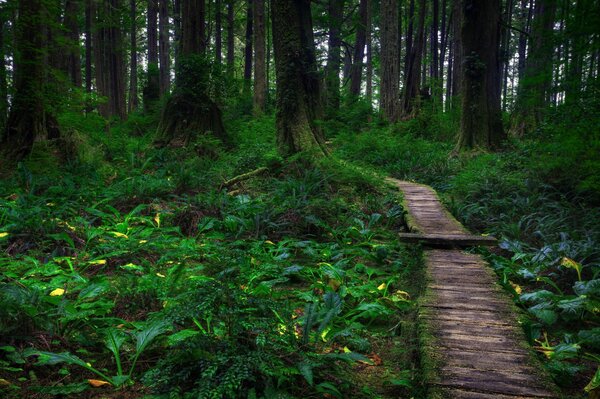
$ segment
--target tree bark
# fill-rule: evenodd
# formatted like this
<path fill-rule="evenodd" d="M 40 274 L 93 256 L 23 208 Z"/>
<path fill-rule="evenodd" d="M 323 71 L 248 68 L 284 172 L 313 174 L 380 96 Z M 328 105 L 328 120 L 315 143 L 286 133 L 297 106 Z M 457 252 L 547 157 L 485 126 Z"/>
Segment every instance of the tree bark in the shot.
<path fill-rule="evenodd" d="M 502 109 L 506 110 L 508 102 L 507 94 L 508 86 L 508 76 L 510 60 L 511 59 L 510 46 L 511 32 L 510 27 L 512 24 L 513 6 L 514 0 L 507 0 L 504 16 L 503 18 L 506 23 L 502 28 L 501 43 L 501 48 L 500 53 L 502 65 L 501 75 L 502 81 Z"/>
<path fill-rule="evenodd" d="M 63 23 L 66 39 L 66 49 L 65 70 L 73 85 L 79 89 L 82 85 L 81 62 L 79 36 L 80 36 L 78 19 L 80 10 L 80 0 L 66 0 Z"/>
<path fill-rule="evenodd" d="M 305 151 L 317 155 L 323 155 L 327 153 L 322 132 L 315 121 L 321 117 L 321 109 L 319 89 L 320 84 L 317 68 L 310 5 L 310 0 L 272 0 L 272 15 L 273 36 L 277 81 L 277 111 L 276 115 L 277 139 L 277 146 L 282 157 Z"/>
<path fill-rule="evenodd" d="M 85 72 L 85 89 L 88 96 L 91 95 L 93 83 L 92 68 L 92 8 L 91 4 L 92 0 L 85 0 Z M 86 100 L 86 114 L 92 111 L 89 96 Z"/>
<path fill-rule="evenodd" d="M 5 41 L 8 24 L 4 15 L 0 13 L 0 132 L 5 130 L 9 106 L 8 99 L 7 68 L 5 58 Z"/>
<path fill-rule="evenodd" d="M 373 99 L 373 45 L 372 22 L 373 18 L 372 9 L 373 5 L 371 0 L 367 0 L 367 15 L 366 38 L 366 71 L 365 75 L 366 85 L 366 100 L 370 107 L 372 107 Z M 398 56 L 400 58 L 401 38 L 401 22 L 400 14 L 398 14 Z M 398 13 L 399 11 L 400 3 L 398 2 Z M 399 58 L 398 59 L 398 66 L 399 64 Z M 338 74 L 339 76 L 339 69 Z"/>
<path fill-rule="evenodd" d="M 129 94 L 129 98 L 128 109 L 130 113 L 136 110 L 138 106 L 138 92 L 137 87 L 138 83 L 137 78 L 137 69 L 138 65 L 137 56 L 137 26 L 136 21 L 137 9 L 136 0 L 130 0 L 130 24 L 131 22 L 130 31 L 130 71 Z"/>
<path fill-rule="evenodd" d="M 170 89 L 170 77 L 171 73 L 170 60 L 170 50 L 169 17 L 169 0 L 160 0 L 159 11 L 159 47 L 160 69 L 160 92 L 161 96 L 169 93 Z"/>
<path fill-rule="evenodd" d="M 521 20 L 523 28 L 519 35 L 518 44 L 518 72 L 519 82 L 523 77 L 523 73 L 525 69 L 526 62 L 526 58 L 527 40 L 530 29 L 531 21 L 533 12 L 533 0 L 521 0 Z"/>
<path fill-rule="evenodd" d="M 101 115 L 107 118 L 118 117 L 125 120 L 127 114 L 126 99 L 125 68 L 124 50 L 122 34 L 122 25 L 120 15 L 120 0 L 105 0 L 97 11 L 95 28 L 95 63 L 96 81 L 99 95 L 106 98 L 106 102 L 99 105 L 98 109 Z"/>
<path fill-rule="evenodd" d="M 540 122 L 549 97 L 553 68 L 552 58 L 554 50 L 553 29 L 556 12 L 556 0 L 537 0 L 535 5 L 530 40 L 530 48 L 523 74 L 523 79 L 519 81 L 519 90 L 515 115 L 512 129 L 514 134 L 521 136 L 535 128 Z"/>
<path fill-rule="evenodd" d="M 245 33 L 245 42 L 244 65 L 244 92 L 249 95 L 250 92 L 252 73 L 253 39 L 252 41 L 253 31 L 253 0 L 247 0 L 246 28 Z"/>
<path fill-rule="evenodd" d="M 475 148 L 497 149 L 504 138 L 501 118 L 500 95 L 499 87 L 500 83 L 499 41 L 500 25 L 500 0 L 491 0 L 483 2 L 475 0 L 461 0 L 462 24 L 461 32 L 462 52 L 464 56 L 464 64 L 462 70 L 462 110 L 460 135 L 457 150 L 463 150 Z"/>
<path fill-rule="evenodd" d="M 432 20 L 430 38 L 430 44 L 431 58 L 430 71 L 432 98 L 436 100 L 437 103 L 441 103 L 441 90 L 438 90 L 440 77 L 439 72 L 439 0 L 432 0 Z"/>
<path fill-rule="evenodd" d="M 215 5 L 215 63 L 220 67 L 222 63 L 222 0 L 216 0 Z"/>
<path fill-rule="evenodd" d="M 359 9 L 359 16 L 356 28 L 356 37 L 354 51 L 353 62 L 350 74 L 350 94 L 355 97 L 360 96 L 364 53 L 366 41 L 367 10 L 368 6 L 368 0 L 360 0 Z"/>
<path fill-rule="evenodd" d="M 253 0 L 254 52 L 254 81 L 253 104 L 253 112 L 255 116 L 261 115 L 265 112 L 267 87 L 266 82 L 266 68 L 265 64 L 266 58 L 265 35 L 265 5 L 264 0 Z"/>
<path fill-rule="evenodd" d="M 44 50 L 48 48 L 45 41 L 46 31 L 44 25 L 45 16 L 43 14 L 41 0 L 20 0 L 18 6 L 18 18 L 16 22 L 15 37 L 16 46 L 14 96 L 11 108 L 0 145 L 0 162 L 5 160 L 9 162 L 20 160 L 29 154 L 35 141 L 58 138 L 59 130 L 55 117 L 50 113 L 44 94 L 44 88 L 46 80 L 46 66 L 44 62 Z"/>
<path fill-rule="evenodd" d="M 452 84 L 452 94 L 449 98 L 452 103 L 454 97 L 459 96 L 461 88 L 462 70 L 463 57 L 462 53 L 461 30 L 462 20 L 463 18 L 461 8 L 461 0 L 453 0 L 452 9 L 452 17 L 453 21 L 452 26 L 452 33 L 453 39 L 452 43 L 453 59 Z"/>
<path fill-rule="evenodd" d="M 149 111 L 153 109 L 160 97 L 160 73 L 158 63 L 158 21 L 157 17 L 158 13 L 158 0 L 148 0 L 147 5 L 147 45 L 148 49 L 147 58 L 148 63 L 147 68 L 146 84 L 143 91 L 144 110 Z"/>
<path fill-rule="evenodd" d="M 227 5 L 227 69 L 227 74 L 231 79 L 234 75 L 234 37 L 234 0 L 228 0 Z"/>
<path fill-rule="evenodd" d="M 426 4 L 426 0 L 420 0 L 419 7 L 418 26 L 414 44 L 411 49 L 408 60 L 408 68 L 406 78 L 405 76 L 404 95 L 402 101 L 402 113 L 404 117 L 409 117 L 413 115 L 419 107 L 420 86 L 422 57 L 425 37 L 425 26 Z"/>
<path fill-rule="evenodd" d="M 341 48 L 341 31 L 343 15 L 344 0 L 329 0 L 328 6 L 329 22 L 328 53 L 325 78 L 326 92 L 325 100 L 328 110 L 335 112 L 339 109 L 340 101 L 340 82 Z"/>
<path fill-rule="evenodd" d="M 380 95 L 381 103 L 380 105 L 383 116 L 388 122 L 394 122 L 398 120 L 399 114 L 399 67 L 398 44 L 398 5 L 397 0 L 381 0 L 381 84 Z"/>
<path fill-rule="evenodd" d="M 405 81 L 409 71 L 410 61 L 412 52 L 414 37 L 414 24 L 415 4 L 415 0 L 410 0 L 409 4 L 409 8 L 407 16 L 408 21 L 406 35 L 406 45 L 404 65 L 404 73 Z"/>
<path fill-rule="evenodd" d="M 202 57 L 206 50 L 204 39 L 204 0 L 187 0 L 182 3 L 182 31 L 180 55 L 180 59 L 177 63 L 179 70 L 176 76 L 175 89 L 172 95 L 168 99 L 161 114 L 161 118 L 157 129 L 156 146 L 185 146 L 194 142 L 198 135 L 209 133 L 228 143 L 229 139 L 223 125 L 221 111 L 208 94 L 208 75 L 207 66 Z"/>

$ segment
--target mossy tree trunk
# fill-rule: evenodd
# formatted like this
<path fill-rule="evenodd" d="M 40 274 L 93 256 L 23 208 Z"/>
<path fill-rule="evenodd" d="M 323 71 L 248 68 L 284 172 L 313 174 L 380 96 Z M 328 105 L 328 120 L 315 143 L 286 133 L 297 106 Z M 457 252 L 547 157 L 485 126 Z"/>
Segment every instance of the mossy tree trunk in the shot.
<path fill-rule="evenodd" d="M 460 135 L 457 150 L 462 150 L 475 148 L 492 149 L 498 148 L 504 138 L 503 128 L 501 119 L 499 42 L 500 26 L 500 0 L 491 0 L 483 2 L 475 0 L 461 0 L 462 23 L 461 36 L 463 62 L 461 83 L 462 109 Z"/>
<path fill-rule="evenodd" d="M 322 132 L 314 121 L 321 118 L 322 106 L 320 102 L 320 78 L 317 68 L 310 5 L 310 0 L 272 0 L 272 17 L 274 50 L 277 84 L 277 107 L 276 120 L 278 149 L 281 155 L 286 156 L 305 151 L 318 155 L 323 155 L 327 154 Z"/>
<path fill-rule="evenodd" d="M 350 91 L 351 96 L 356 97 L 360 96 L 361 88 L 363 62 L 366 40 L 366 31 L 368 11 L 368 0 L 359 0 L 358 19 L 356 29 L 354 52 L 353 61 L 350 73 Z"/>
<path fill-rule="evenodd" d="M 46 33 L 44 26 L 45 17 L 42 6 L 42 0 L 20 0 L 19 4 L 15 43 L 16 47 L 14 96 L 3 136 L 0 144 L 1 156 L 4 160 L 15 161 L 22 159 L 29 154 L 35 141 L 59 138 L 59 129 L 55 117 L 51 114 L 45 100 L 44 90 L 47 72 L 44 60 L 47 52 Z"/>
<path fill-rule="evenodd" d="M 148 0 L 147 5 L 147 63 L 147 74 L 145 86 L 143 90 L 144 109 L 149 112 L 154 108 L 160 97 L 160 75 L 158 63 L 158 15 L 158 0 Z"/>
<path fill-rule="evenodd" d="M 222 121 L 221 111 L 208 94 L 208 68 L 204 55 L 206 49 L 204 25 L 205 11 L 204 6 L 204 0 L 189 0 L 182 3 L 182 34 L 177 65 L 178 70 L 176 75 L 175 88 L 164 107 L 157 130 L 156 144 L 160 146 L 183 146 L 193 142 L 198 135 L 210 133 L 224 141 L 228 139 Z"/>

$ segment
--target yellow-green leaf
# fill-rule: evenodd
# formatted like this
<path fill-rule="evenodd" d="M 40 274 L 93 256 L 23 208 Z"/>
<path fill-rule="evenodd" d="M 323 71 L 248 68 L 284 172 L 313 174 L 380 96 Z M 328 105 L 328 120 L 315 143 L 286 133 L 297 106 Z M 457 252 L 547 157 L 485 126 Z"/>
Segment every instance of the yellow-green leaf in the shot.
<path fill-rule="evenodd" d="M 8 236 L 10 234 L 7 232 L 0 232 L 0 238 L 3 238 Z"/>
<path fill-rule="evenodd" d="M 60 296 L 64 295 L 65 291 L 65 290 L 61 288 L 58 288 L 52 291 L 51 291 L 49 295 L 52 296 Z"/>

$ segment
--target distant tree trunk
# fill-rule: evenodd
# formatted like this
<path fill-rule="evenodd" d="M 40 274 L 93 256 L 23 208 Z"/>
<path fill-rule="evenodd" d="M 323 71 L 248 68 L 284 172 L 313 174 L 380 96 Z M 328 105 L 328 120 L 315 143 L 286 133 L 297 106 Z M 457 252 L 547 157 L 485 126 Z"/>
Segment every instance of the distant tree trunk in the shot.
<path fill-rule="evenodd" d="M 16 21 L 15 38 L 16 51 L 15 68 L 14 98 L 0 145 L 1 156 L 0 161 L 7 160 L 8 162 L 20 160 L 29 154 L 35 141 L 58 138 L 59 134 L 59 129 L 56 119 L 50 112 L 45 100 L 44 89 L 46 78 L 46 66 L 44 62 L 44 55 L 46 31 L 44 27 L 45 16 L 43 15 L 42 0 L 20 0 L 18 4 L 18 17 Z"/>
<path fill-rule="evenodd" d="M 6 52 L 5 47 L 5 42 L 7 26 L 6 16 L 0 13 L 0 132 L 5 130 L 8 113 L 8 94 L 7 71 L 5 56 Z"/>
<path fill-rule="evenodd" d="M 182 2 L 182 31 L 180 57 L 174 92 L 168 99 L 161 114 L 161 118 L 157 130 L 156 144 L 160 146 L 184 146 L 192 143 L 198 135 L 209 133 L 228 142 L 228 137 L 223 125 L 221 111 L 215 103 L 208 95 L 206 87 L 208 73 L 202 56 L 206 50 L 203 31 L 204 21 L 201 17 L 205 16 L 204 9 L 204 0 L 187 0 Z"/>
<path fill-rule="evenodd" d="M 93 81 L 92 70 L 92 8 L 91 4 L 92 0 L 85 0 L 85 70 L 85 89 L 88 96 L 91 94 L 92 90 Z M 86 104 L 86 113 L 92 112 L 92 108 L 88 97 Z"/>
<path fill-rule="evenodd" d="M 156 104 L 160 96 L 160 74 L 158 64 L 158 36 L 157 32 L 158 22 L 157 18 L 158 12 L 158 0 L 148 0 L 147 13 L 147 30 L 148 50 L 147 58 L 148 62 L 146 84 L 143 90 L 144 109 L 149 112 Z"/>
<path fill-rule="evenodd" d="M 448 45 L 449 32 L 448 25 L 447 0 L 442 0 L 441 13 L 441 27 L 440 38 L 441 36 L 440 50 L 439 69 L 438 73 L 439 79 L 438 86 L 438 90 L 440 94 L 440 99 L 444 92 L 444 73 L 446 62 L 446 53 Z"/>
<path fill-rule="evenodd" d="M 413 115 L 419 107 L 419 102 L 422 58 L 425 36 L 424 32 L 425 28 L 426 0 L 420 0 L 419 5 L 419 12 L 416 39 L 409 55 L 408 73 L 405 78 L 405 86 L 404 95 L 402 101 L 402 113 L 404 117 L 409 117 Z"/>
<path fill-rule="evenodd" d="M 340 100 L 340 77 L 341 53 L 340 55 L 341 45 L 341 33 L 343 14 L 344 0 L 329 0 L 328 8 L 329 22 L 328 55 L 325 80 L 326 86 L 326 99 L 328 110 L 335 111 L 339 110 Z"/>
<path fill-rule="evenodd" d="M 130 72 L 129 95 L 129 111 L 130 113 L 136 110 L 138 106 L 137 75 L 137 69 L 138 65 L 137 58 L 137 30 L 136 17 L 137 13 L 136 6 L 136 0 L 130 0 L 130 20 L 131 25 L 130 30 Z"/>
<path fill-rule="evenodd" d="M 530 48 L 522 80 L 519 83 L 518 99 L 513 122 L 513 133 L 520 136 L 533 129 L 538 125 L 542 118 L 542 114 L 547 104 L 552 80 L 552 58 L 554 51 L 553 29 L 556 12 L 556 0 L 537 0 L 535 5 L 530 40 Z"/>
<path fill-rule="evenodd" d="M 252 78 L 252 66 L 253 46 L 253 42 L 252 38 L 253 34 L 253 0 L 247 0 L 246 30 L 245 31 L 245 43 L 244 66 L 244 92 L 249 95 L 250 91 Z"/>
<path fill-rule="evenodd" d="M 409 72 L 414 36 L 414 24 L 415 4 L 415 0 L 410 0 L 409 4 L 409 8 L 407 17 L 408 21 L 406 35 L 406 45 L 404 65 L 404 74 L 405 80 Z"/>
<path fill-rule="evenodd" d="M 176 62 L 178 54 L 180 48 L 181 32 L 181 0 L 174 0 L 173 11 L 174 38 L 175 62 Z"/>
<path fill-rule="evenodd" d="M 582 88 L 584 57 L 586 53 L 588 43 L 591 36 L 587 33 L 588 16 L 592 13 L 591 9 L 592 3 L 590 0 L 580 0 L 575 3 L 574 16 L 568 20 L 566 33 L 570 43 L 570 61 L 568 65 L 566 76 L 566 83 L 565 102 L 569 104 L 575 103 L 580 99 Z"/>
<path fill-rule="evenodd" d="M 169 94 L 170 89 L 170 77 L 171 73 L 170 62 L 170 46 L 169 39 L 170 41 L 169 26 L 169 0 L 160 0 L 159 13 L 159 46 L 160 68 L 160 91 L 161 95 Z"/>
<path fill-rule="evenodd" d="M 460 94 L 461 88 L 462 71 L 463 61 L 461 34 L 461 28 L 463 16 L 461 9 L 461 0 L 453 0 L 452 9 L 452 17 L 453 21 L 452 26 L 453 43 L 452 44 L 453 50 L 452 92 L 452 95 L 450 99 L 452 102 L 452 98 Z"/>
<path fill-rule="evenodd" d="M 215 5 L 215 63 L 220 67 L 222 63 L 222 0 L 216 0 Z"/>
<path fill-rule="evenodd" d="M 509 66 L 511 57 L 510 50 L 510 45 L 511 33 L 510 26 L 512 25 L 513 3 L 514 0 L 507 0 L 504 16 L 503 18 L 506 23 L 506 25 L 502 27 L 501 34 L 501 47 L 500 54 L 502 65 L 501 73 L 502 83 L 502 109 L 506 111 L 508 99 L 507 100 L 508 78 Z"/>
<path fill-rule="evenodd" d="M 381 103 L 380 105 L 382 113 L 385 119 L 390 122 L 394 122 L 398 120 L 399 114 L 399 67 L 398 44 L 398 5 L 397 0 L 381 0 L 381 84 L 380 95 Z"/>
<path fill-rule="evenodd" d="M 266 59 L 265 36 L 265 7 L 264 0 L 253 0 L 253 5 L 254 49 L 254 82 L 253 105 L 253 113 L 257 116 L 264 113 L 266 104 L 266 90 L 267 92 L 265 63 Z"/>
<path fill-rule="evenodd" d="M 366 73 L 365 77 L 366 81 L 366 99 L 369 106 L 372 106 L 373 100 L 373 58 L 372 21 L 373 17 L 372 2 L 371 0 L 367 0 L 367 15 L 366 38 Z M 400 31 L 401 32 L 400 14 L 398 14 L 398 66 L 399 64 L 401 41 Z M 398 2 L 398 12 L 399 12 L 400 3 Z M 339 76 L 339 67 L 338 69 L 338 78 Z"/>
<path fill-rule="evenodd" d="M 454 66 L 454 53 L 453 55 L 454 46 L 450 46 L 449 50 L 448 59 L 447 77 L 446 84 L 446 110 L 452 109 L 452 94 L 453 96 L 452 90 L 453 86 Z"/>
<path fill-rule="evenodd" d="M 461 39 L 465 63 L 462 70 L 462 110 L 460 135 L 457 150 L 463 150 L 475 148 L 495 149 L 499 147 L 504 137 L 501 117 L 500 94 L 499 86 L 500 82 L 499 42 L 500 24 L 500 0 L 490 0 L 483 2 L 476 0 L 461 0 L 462 22 Z"/>
<path fill-rule="evenodd" d="M 525 69 L 526 62 L 526 58 L 527 40 L 530 29 L 531 21 L 533 12 L 533 0 L 521 0 L 521 19 L 523 26 L 523 28 L 519 35 L 518 44 L 518 73 L 519 81 L 523 78 L 523 74 Z"/>
<path fill-rule="evenodd" d="M 116 116 L 124 120 L 127 114 L 126 99 L 125 68 L 124 51 L 120 15 L 120 0 L 105 0 L 97 13 L 96 19 L 103 23 L 96 23 L 95 38 L 95 51 L 96 81 L 99 94 L 108 100 L 104 103 L 99 105 L 99 113 L 107 119 Z"/>
<path fill-rule="evenodd" d="M 353 60 L 353 62 L 350 74 L 350 94 L 355 97 L 360 95 L 364 53 L 365 49 L 366 39 L 367 11 L 368 7 L 368 0 L 360 0 L 359 9 L 359 14 L 358 23 L 356 27 L 356 36 Z"/>
<path fill-rule="evenodd" d="M 227 74 L 231 79 L 234 75 L 234 18 L 234 0 L 228 0 L 227 5 Z"/>
<path fill-rule="evenodd" d="M 319 89 L 320 84 L 318 75 L 311 17 L 310 0 L 272 0 L 272 16 L 273 36 L 277 81 L 277 112 L 276 116 L 277 138 L 277 146 L 280 153 L 284 156 L 288 156 L 298 152 L 307 151 L 317 155 L 326 155 L 327 151 L 322 133 L 315 120 L 321 118 L 321 109 Z"/>
<path fill-rule="evenodd" d="M 441 92 L 438 88 L 438 81 L 440 80 L 439 69 L 439 50 L 438 46 L 439 34 L 439 0 L 433 0 L 432 3 L 433 8 L 432 11 L 432 18 L 430 40 L 431 61 L 430 70 L 432 97 L 437 103 L 441 103 Z"/>
<path fill-rule="evenodd" d="M 66 0 L 63 23 L 65 34 L 65 38 L 67 39 L 66 48 L 65 70 L 73 85 L 79 89 L 82 85 L 81 62 L 79 36 L 79 25 L 78 20 L 80 9 L 80 0 Z"/>
<path fill-rule="evenodd" d="M 343 57 L 343 69 L 342 73 L 343 79 L 343 84 L 344 86 L 349 82 L 351 78 L 352 66 L 352 56 L 350 46 L 346 43 L 342 43 L 344 44 Z"/>

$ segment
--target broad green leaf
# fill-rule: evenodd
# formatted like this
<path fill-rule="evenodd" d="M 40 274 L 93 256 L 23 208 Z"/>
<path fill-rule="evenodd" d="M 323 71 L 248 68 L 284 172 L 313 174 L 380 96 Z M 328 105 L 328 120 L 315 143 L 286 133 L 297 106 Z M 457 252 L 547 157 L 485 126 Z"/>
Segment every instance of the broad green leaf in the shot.
<path fill-rule="evenodd" d="M 150 324 L 144 329 L 140 331 L 135 334 L 136 340 L 136 353 L 139 354 L 144 351 L 147 346 L 158 336 L 164 333 L 168 330 L 168 325 L 163 321 L 158 321 Z"/>
<path fill-rule="evenodd" d="M 596 389 L 600 387 L 600 367 L 598 367 L 595 374 L 591 380 L 588 384 L 584 389 L 585 391 L 589 393 L 591 391 Z"/>
<path fill-rule="evenodd" d="M 188 339 L 189 338 L 196 336 L 201 332 L 197 330 L 185 329 L 171 335 L 167 338 L 167 342 L 169 346 L 174 346 Z"/>

